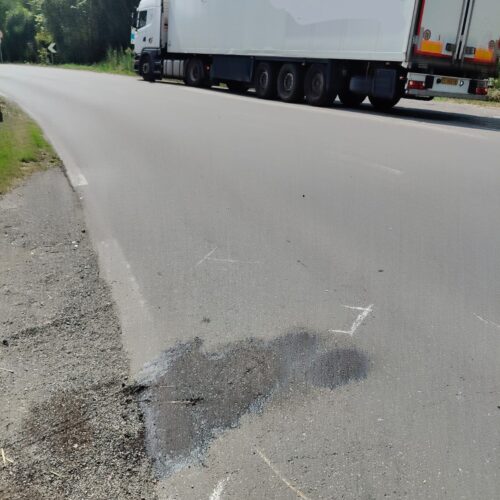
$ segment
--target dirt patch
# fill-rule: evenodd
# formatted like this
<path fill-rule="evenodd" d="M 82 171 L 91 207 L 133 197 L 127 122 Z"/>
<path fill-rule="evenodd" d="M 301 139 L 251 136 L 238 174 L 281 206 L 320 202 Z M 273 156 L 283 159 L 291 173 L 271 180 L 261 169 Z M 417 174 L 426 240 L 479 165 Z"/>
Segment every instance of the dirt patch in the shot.
<path fill-rule="evenodd" d="M 322 343 L 320 335 L 305 331 L 297 331 L 268 342 L 253 339 L 228 345 L 213 353 L 204 351 L 202 341 L 198 339 L 192 342 L 181 345 L 165 353 L 145 371 L 142 385 L 138 387 L 142 393 L 142 404 L 146 417 L 148 450 L 153 458 L 159 476 L 167 476 L 194 462 L 201 462 L 211 439 L 224 430 L 236 427 L 243 415 L 249 412 L 257 413 L 263 411 L 270 400 L 289 396 L 291 391 L 307 392 L 314 388 L 333 388 L 365 377 L 368 365 L 365 356 L 355 348 L 332 348 L 331 344 Z"/>
<path fill-rule="evenodd" d="M 154 498 L 155 481 L 144 448 L 144 428 L 136 394 L 128 387 L 128 363 L 121 345 L 121 331 L 108 288 L 100 277 L 96 258 L 86 232 L 78 200 L 59 168 L 34 175 L 22 186 L 0 199 L 0 367 L 0 448 L 4 449 L 5 463 L 0 456 L 0 499 L 71 499 Z"/>

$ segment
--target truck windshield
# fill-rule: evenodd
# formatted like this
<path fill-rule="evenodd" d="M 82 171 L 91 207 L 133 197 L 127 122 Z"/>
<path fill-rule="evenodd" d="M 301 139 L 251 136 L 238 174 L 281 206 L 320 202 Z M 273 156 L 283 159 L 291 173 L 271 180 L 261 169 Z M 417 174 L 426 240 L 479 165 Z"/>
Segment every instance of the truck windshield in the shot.
<path fill-rule="evenodd" d="M 147 25 L 147 12 L 145 9 L 144 11 L 140 11 L 138 14 L 137 23 L 137 29 L 140 29 Z"/>

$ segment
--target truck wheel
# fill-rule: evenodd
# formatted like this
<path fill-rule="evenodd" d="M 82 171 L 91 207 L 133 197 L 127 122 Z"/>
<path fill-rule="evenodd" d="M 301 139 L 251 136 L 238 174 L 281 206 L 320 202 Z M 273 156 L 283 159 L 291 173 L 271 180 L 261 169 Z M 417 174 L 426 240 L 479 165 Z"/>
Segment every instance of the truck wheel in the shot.
<path fill-rule="evenodd" d="M 375 109 L 379 111 L 386 112 L 390 111 L 395 105 L 397 105 L 400 100 L 399 96 L 393 99 L 386 99 L 374 97 L 370 96 L 369 98 L 370 102 Z"/>
<path fill-rule="evenodd" d="M 205 70 L 205 67 L 202 60 L 198 58 L 192 58 L 188 60 L 186 68 L 184 82 L 185 80 L 186 85 L 194 87 L 206 87 L 209 80 Z"/>
<path fill-rule="evenodd" d="M 281 68 L 278 75 L 277 84 L 277 89 L 278 97 L 283 101 L 288 103 L 301 101 L 304 97 L 303 76 L 302 68 L 298 64 L 290 63 L 285 63 Z"/>
<path fill-rule="evenodd" d="M 229 91 L 237 93 L 242 93 L 247 91 L 249 87 L 247 83 L 235 81 L 227 81 L 226 84 L 229 90 Z"/>
<path fill-rule="evenodd" d="M 335 101 L 335 91 L 328 84 L 327 66 L 320 64 L 312 64 L 306 74 L 304 86 L 305 92 L 305 97 L 308 104 L 315 106 L 324 106 Z"/>
<path fill-rule="evenodd" d="M 360 95 L 352 92 L 347 88 L 345 87 L 339 91 L 339 98 L 342 104 L 347 107 L 354 108 L 359 107 L 361 103 L 366 99 L 366 95 Z"/>
<path fill-rule="evenodd" d="M 156 79 L 154 72 L 154 65 L 152 56 L 148 54 L 149 55 L 145 55 L 141 58 L 140 69 L 140 73 L 144 80 L 150 82 L 154 82 Z"/>
<path fill-rule="evenodd" d="M 277 87 L 277 78 L 275 66 L 271 63 L 265 62 L 258 63 L 255 73 L 255 89 L 258 97 L 264 99 L 273 99 L 276 97 Z"/>

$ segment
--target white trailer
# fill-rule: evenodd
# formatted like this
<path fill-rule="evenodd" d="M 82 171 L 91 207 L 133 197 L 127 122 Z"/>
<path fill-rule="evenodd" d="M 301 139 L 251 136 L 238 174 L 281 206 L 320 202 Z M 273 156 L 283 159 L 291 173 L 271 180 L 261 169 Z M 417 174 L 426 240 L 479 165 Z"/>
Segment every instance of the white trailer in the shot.
<path fill-rule="evenodd" d="M 500 1 L 494 0 L 266 0 L 142 0 L 134 17 L 133 39 L 137 72 L 150 81 L 165 77 L 181 78 L 189 85 L 202 87 L 223 82 L 232 90 L 243 91 L 252 87 L 261 98 L 279 98 L 287 103 L 305 100 L 312 105 L 330 104 L 337 95 L 346 106 L 357 106 L 368 96 L 376 108 L 385 109 L 392 107 L 401 97 L 427 99 L 437 96 L 484 98 L 487 92 L 489 77 L 497 76 L 500 45 Z"/>

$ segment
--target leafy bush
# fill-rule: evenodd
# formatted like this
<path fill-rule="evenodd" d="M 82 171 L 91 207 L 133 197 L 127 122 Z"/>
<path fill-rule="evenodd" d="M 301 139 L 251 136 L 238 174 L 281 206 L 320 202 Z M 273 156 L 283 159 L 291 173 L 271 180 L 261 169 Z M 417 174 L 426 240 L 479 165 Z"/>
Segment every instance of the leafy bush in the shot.
<path fill-rule="evenodd" d="M 498 87 L 494 88 L 489 91 L 488 100 L 494 102 L 500 102 L 500 88 Z"/>
<path fill-rule="evenodd" d="M 105 71 L 109 71 L 117 73 L 121 73 L 125 74 L 133 72 L 133 52 L 130 48 L 124 49 L 115 49 L 109 48 L 106 53 L 106 56 L 103 62 L 99 63 L 97 66 L 101 67 Z"/>
<path fill-rule="evenodd" d="M 70 69 L 91 70 L 91 71 L 111 73 L 126 75 L 133 75 L 133 52 L 130 48 L 124 49 L 110 49 L 107 50 L 105 58 L 101 62 L 86 65 L 70 63 L 63 64 L 62 67 Z"/>

